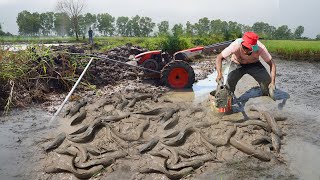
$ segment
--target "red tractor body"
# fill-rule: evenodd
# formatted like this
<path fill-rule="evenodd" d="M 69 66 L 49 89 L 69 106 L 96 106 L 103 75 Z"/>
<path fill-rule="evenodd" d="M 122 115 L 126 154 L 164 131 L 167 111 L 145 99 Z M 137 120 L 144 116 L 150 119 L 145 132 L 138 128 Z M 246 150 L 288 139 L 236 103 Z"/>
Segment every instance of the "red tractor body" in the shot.
<path fill-rule="evenodd" d="M 156 50 L 154 51 L 150 51 L 139 54 L 134 57 L 136 58 L 134 59 L 139 60 L 137 61 L 139 65 L 141 65 L 148 59 L 161 59 L 161 52 L 160 50 Z"/>
<path fill-rule="evenodd" d="M 150 51 L 139 54 L 134 57 L 139 65 L 145 68 L 144 71 L 145 75 L 152 77 L 156 77 L 160 78 L 161 83 L 171 88 L 179 89 L 184 88 L 191 88 L 195 80 L 195 76 L 193 68 L 186 61 L 190 61 L 193 56 L 199 55 L 205 52 L 207 53 L 212 51 L 216 51 L 226 47 L 234 41 L 233 40 L 229 41 L 224 42 L 202 47 L 196 47 L 184 50 L 179 51 L 173 54 L 173 58 L 170 58 L 168 53 L 160 50 Z M 158 71 L 160 73 L 154 73 Z"/>

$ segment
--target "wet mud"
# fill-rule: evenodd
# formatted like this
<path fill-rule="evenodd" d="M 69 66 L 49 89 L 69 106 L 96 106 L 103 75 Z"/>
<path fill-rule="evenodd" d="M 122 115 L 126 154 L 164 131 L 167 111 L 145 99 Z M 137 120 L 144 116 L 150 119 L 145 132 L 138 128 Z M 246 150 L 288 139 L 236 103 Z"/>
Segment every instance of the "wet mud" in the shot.
<path fill-rule="evenodd" d="M 203 179 L 253 179 L 257 178 L 286 179 L 314 179 L 320 176 L 315 168 L 319 167 L 319 162 L 316 157 L 319 150 L 319 101 L 317 83 L 320 79 L 315 75 L 319 68 L 316 64 L 277 60 L 278 69 L 277 88 L 275 93 L 276 102 L 268 97 L 260 97 L 261 93 L 255 81 L 247 75 L 239 82 L 236 92 L 237 100 L 233 107 L 235 114 L 222 116 L 213 111 L 208 96 L 209 92 L 215 88 L 214 75 L 209 75 L 209 79 L 199 80 L 194 86 L 193 91 L 168 92 L 168 89 L 130 80 L 115 86 L 108 86 L 80 100 L 86 100 L 86 104 L 72 110 L 72 115 L 62 114 L 54 128 L 44 128 L 50 116 L 42 111 L 31 111 L 34 115 L 28 120 L 28 111 L 18 111 L 16 115 L 12 114 L 8 119 L 1 117 L 3 133 L 1 144 L 3 151 L 2 161 L 12 162 L 0 169 L 1 177 L 8 179 L 19 179 L 27 177 L 43 179 L 68 179 L 93 177 L 92 179 Z M 73 101 L 65 109 L 71 109 L 76 106 L 77 102 Z M 86 111 L 86 115 L 74 122 L 81 113 Z M 136 98 L 146 94 L 153 94 L 144 98 Z M 258 111 L 250 111 L 251 106 L 255 106 Z M 61 132 L 66 134 L 66 139 L 62 139 Z M 25 154 L 24 158 L 18 156 L 15 154 Z M 36 123 L 33 126 L 29 121 Z M 24 152 L 27 148 L 29 153 Z"/>

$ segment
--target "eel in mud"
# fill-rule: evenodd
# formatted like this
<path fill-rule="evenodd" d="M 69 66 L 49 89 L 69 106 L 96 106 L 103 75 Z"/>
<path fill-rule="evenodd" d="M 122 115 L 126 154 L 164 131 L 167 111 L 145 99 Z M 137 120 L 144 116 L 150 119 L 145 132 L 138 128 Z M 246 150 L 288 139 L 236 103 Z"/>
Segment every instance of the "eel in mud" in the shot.
<path fill-rule="evenodd" d="M 90 145 L 86 145 L 86 147 L 89 154 L 90 152 L 90 154 L 95 156 L 99 156 L 105 153 L 109 152 L 113 152 L 116 150 L 110 150 L 112 151 L 108 150 L 101 151 L 97 149 L 97 148 Z"/>
<path fill-rule="evenodd" d="M 213 145 L 206 140 L 202 137 L 201 136 L 200 134 L 199 138 L 200 136 L 200 142 L 204 143 L 203 144 L 210 152 L 217 153 L 217 147 Z"/>
<path fill-rule="evenodd" d="M 261 113 L 265 118 L 267 122 L 271 128 L 272 132 L 273 132 L 280 137 L 282 137 L 282 132 L 274 118 L 271 113 L 266 111 L 262 111 Z"/>
<path fill-rule="evenodd" d="M 77 113 L 73 116 L 70 124 L 71 126 L 76 125 L 82 122 L 86 117 L 87 113 L 85 109 L 83 107 L 82 109 L 81 107 L 80 112 Z"/>
<path fill-rule="evenodd" d="M 170 129 L 171 128 L 177 124 L 178 124 L 179 116 L 177 115 L 175 116 L 174 116 L 168 121 L 163 124 L 163 129 L 166 130 Z"/>
<path fill-rule="evenodd" d="M 120 138 L 126 141 L 137 141 L 141 136 L 145 129 L 149 126 L 150 122 L 147 120 L 148 121 L 144 121 L 138 125 L 134 131 L 136 132 L 129 135 L 124 135 L 114 130 L 113 128 L 109 127 L 112 132 L 113 133 Z"/>
<path fill-rule="evenodd" d="M 183 130 L 178 131 L 179 132 L 178 135 L 177 135 L 170 139 L 164 138 L 162 138 L 161 142 L 166 145 L 171 146 L 178 146 L 185 142 L 186 137 L 193 133 L 194 132 L 198 131 L 198 128 L 206 127 L 210 127 L 210 126 L 215 123 L 205 122 L 201 122 L 193 125 L 189 125 L 182 129 Z M 174 134 L 177 132 L 175 131 L 173 131 L 172 134 Z"/>
<path fill-rule="evenodd" d="M 63 132 L 61 133 L 50 143 L 45 147 L 45 151 L 47 151 L 47 152 L 58 147 L 62 144 L 66 137 L 66 133 Z"/>
<path fill-rule="evenodd" d="M 128 113 L 123 113 L 125 114 L 117 116 L 113 116 L 101 117 L 101 118 L 103 122 L 116 122 L 125 118 L 131 117 L 129 116 L 132 114 Z"/>
<path fill-rule="evenodd" d="M 278 153 L 280 152 L 281 145 L 281 141 L 279 136 L 274 133 L 271 133 L 272 146 L 274 150 Z"/>
<path fill-rule="evenodd" d="M 173 130 L 175 129 L 168 131 L 166 131 L 167 133 L 160 137 L 165 138 L 170 138 L 174 137 L 178 135 L 180 131 L 178 130 Z"/>
<path fill-rule="evenodd" d="M 144 94 L 146 95 L 142 95 L 135 97 L 129 102 L 128 107 L 130 107 L 131 108 L 135 106 L 136 102 L 147 99 L 148 98 L 153 98 L 153 95 L 151 94 Z"/>
<path fill-rule="evenodd" d="M 233 128 L 229 128 L 224 135 L 218 137 L 212 138 L 208 137 L 201 132 L 199 132 L 202 139 L 215 146 L 222 146 L 226 145 L 229 141 L 229 140 L 236 132 L 236 127 L 231 127 Z"/>
<path fill-rule="evenodd" d="M 94 120 L 89 126 L 86 130 L 86 131 L 80 134 L 73 135 L 69 135 L 68 137 L 68 141 L 69 140 L 73 142 L 80 143 L 88 142 L 92 137 L 95 132 L 95 129 L 101 126 L 102 125 L 103 125 L 101 118 L 98 118 Z"/>
<path fill-rule="evenodd" d="M 77 178 L 82 179 L 88 179 L 92 177 L 94 175 L 99 172 L 104 168 L 103 165 L 101 165 L 95 166 L 89 169 L 84 170 L 82 169 L 76 169 L 73 165 L 73 164 L 75 157 L 71 158 L 70 157 L 70 162 L 66 163 L 62 163 L 57 166 L 58 165 L 50 165 L 46 167 L 44 169 L 46 173 L 59 173 L 67 171 L 75 175 Z"/>
<path fill-rule="evenodd" d="M 157 145 L 159 141 L 159 137 L 153 137 L 148 143 L 142 146 L 139 150 L 139 151 L 141 154 L 151 150 Z"/>
<path fill-rule="evenodd" d="M 229 143 L 230 141 L 230 144 L 239 150 L 247 154 L 263 161 L 270 161 L 271 159 L 271 155 L 266 152 L 260 150 L 254 149 L 254 147 L 248 145 L 242 142 L 237 140 L 236 138 L 232 137 L 231 136 Z"/>
<path fill-rule="evenodd" d="M 277 111 L 272 111 L 269 113 L 271 113 L 276 121 L 283 121 L 287 120 L 287 116 L 284 115 L 285 113 Z M 255 105 L 250 105 L 249 108 L 250 111 L 248 112 L 259 112 L 261 114 L 262 111 L 264 111 L 260 109 Z M 257 119 L 256 117 L 255 119 Z"/>
<path fill-rule="evenodd" d="M 268 124 L 265 123 L 260 120 L 247 120 L 242 123 L 234 123 L 234 125 L 236 125 L 238 127 L 242 127 L 251 125 L 255 125 L 260 126 L 269 132 L 271 131 L 271 130 Z"/>
<path fill-rule="evenodd" d="M 117 152 L 107 153 L 86 162 L 76 162 L 74 163 L 75 167 L 85 169 L 83 168 L 88 168 L 92 166 L 100 165 L 104 165 L 102 166 L 106 167 L 112 164 L 117 159 L 125 157 L 127 154 L 126 152 L 122 151 L 115 151 Z"/>
<path fill-rule="evenodd" d="M 173 116 L 173 114 L 174 114 L 180 110 L 180 108 L 171 108 L 173 109 L 169 109 L 168 112 L 167 110 L 161 119 L 160 122 L 164 123 L 165 122 Z"/>
<path fill-rule="evenodd" d="M 167 168 L 172 170 L 176 170 L 188 167 L 193 167 L 191 168 L 195 169 L 201 166 L 206 162 L 211 161 L 217 159 L 211 154 L 205 154 L 207 155 L 199 156 L 187 159 L 186 161 L 178 163 L 179 164 L 167 164 Z"/>
<path fill-rule="evenodd" d="M 178 135 L 170 139 L 162 139 L 162 141 L 161 142 L 166 145 L 171 146 L 178 146 L 184 143 L 185 140 L 187 136 L 196 131 L 196 129 L 192 126 L 188 126 L 184 128 L 179 132 L 179 134 Z"/>
<path fill-rule="evenodd" d="M 90 125 L 84 125 L 84 126 L 73 132 L 68 135 L 73 135 L 80 134 L 86 131 L 89 126 Z"/>
<path fill-rule="evenodd" d="M 57 152 L 55 153 L 71 156 L 76 158 L 74 159 L 78 161 L 85 162 L 88 158 L 87 149 L 85 147 L 75 144 L 72 145 L 70 144 L 66 147 L 62 149 L 57 149 L 53 152 Z"/>
<path fill-rule="evenodd" d="M 135 98 L 133 99 L 129 102 L 128 107 L 130 108 L 134 107 L 135 103 L 136 105 L 137 99 L 138 98 Z"/>
<path fill-rule="evenodd" d="M 272 141 L 270 137 L 266 136 L 261 136 L 263 137 L 260 137 L 256 139 L 251 142 L 252 145 L 267 144 L 271 143 Z"/>
<path fill-rule="evenodd" d="M 166 110 L 166 108 L 156 108 L 148 111 L 136 112 L 134 114 L 149 115 L 158 115 L 164 113 Z"/>
<path fill-rule="evenodd" d="M 226 115 L 222 117 L 222 121 L 227 121 L 238 122 L 251 119 L 259 119 L 261 117 L 259 112 L 251 111 L 247 112 L 241 112 L 235 113 L 228 115 Z"/>
<path fill-rule="evenodd" d="M 80 162 L 83 162 L 87 161 L 88 157 L 89 157 L 88 154 L 87 148 L 81 145 L 77 144 L 73 144 L 73 146 L 79 150 L 79 154 L 78 155 L 80 159 Z"/>
<path fill-rule="evenodd" d="M 126 106 L 130 103 L 129 102 L 122 94 L 121 98 L 122 102 L 117 105 L 116 108 L 117 109 L 121 110 L 121 112 L 124 108 Z"/>
<path fill-rule="evenodd" d="M 171 160 L 171 163 L 175 164 L 178 163 L 178 162 L 180 158 L 179 159 L 179 154 L 177 150 L 173 148 L 169 148 L 169 146 L 167 149 L 170 153 L 171 151 L 171 153 L 168 160 Z"/>
<path fill-rule="evenodd" d="M 154 173 L 159 172 L 164 174 L 170 179 L 180 179 L 185 176 L 189 174 L 193 171 L 193 169 L 192 167 L 188 167 L 180 170 L 179 171 L 167 170 L 163 167 L 157 167 L 147 166 L 149 167 L 140 168 L 139 171 L 141 173 Z"/>
<path fill-rule="evenodd" d="M 88 101 L 84 100 L 82 101 L 81 101 L 74 106 L 70 109 L 68 115 L 71 117 L 75 115 L 80 109 L 82 107 L 86 105 L 88 103 L 86 102 Z"/>
<path fill-rule="evenodd" d="M 59 154 L 71 156 L 77 156 L 77 155 L 79 151 L 76 147 L 72 146 L 67 146 L 69 147 L 66 147 L 62 149 L 60 148 L 55 150 L 54 152 L 58 153 Z"/>

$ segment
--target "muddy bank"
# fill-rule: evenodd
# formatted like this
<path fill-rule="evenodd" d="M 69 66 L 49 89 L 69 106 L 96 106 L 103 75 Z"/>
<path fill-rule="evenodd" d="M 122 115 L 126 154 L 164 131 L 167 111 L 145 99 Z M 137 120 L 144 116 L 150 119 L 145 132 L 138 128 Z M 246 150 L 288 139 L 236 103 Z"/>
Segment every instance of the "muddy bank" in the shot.
<path fill-rule="evenodd" d="M 0 67 L 1 71 L 0 86 L 0 108 L 3 109 L 9 99 L 13 102 L 8 104 L 17 107 L 24 107 L 32 103 L 42 103 L 49 100 L 45 94 L 53 92 L 61 93 L 70 90 L 83 71 L 90 58 L 76 55 L 70 55 L 70 53 L 81 53 L 88 52 L 89 45 L 85 44 L 80 46 L 78 45 L 56 46 L 48 47 L 42 46 L 28 47 L 25 51 L 11 52 L 0 49 L 1 57 L 1 62 Z M 128 65 L 116 63 L 102 59 L 95 59 L 91 65 L 78 89 L 88 90 L 107 85 L 114 85 L 122 80 L 128 80 L 137 79 L 141 71 Z M 127 45 L 112 49 L 106 52 L 101 52 L 96 54 L 125 63 L 129 61 L 129 57 L 132 53 L 143 52 L 144 50 L 134 46 Z"/>

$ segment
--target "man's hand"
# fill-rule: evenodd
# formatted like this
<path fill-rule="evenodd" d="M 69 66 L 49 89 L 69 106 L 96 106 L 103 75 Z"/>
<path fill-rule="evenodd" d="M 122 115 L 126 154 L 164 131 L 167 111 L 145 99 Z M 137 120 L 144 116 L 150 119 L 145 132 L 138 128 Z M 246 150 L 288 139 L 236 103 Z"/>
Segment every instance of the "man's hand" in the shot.
<path fill-rule="evenodd" d="M 223 83 L 224 79 L 223 76 L 221 75 L 223 74 L 218 74 L 216 80 L 216 82 L 222 81 Z"/>
<path fill-rule="evenodd" d="M 268 87 L 269 89 L 269 95 L 275 102 L 276 98 L 275 100 L 275 94 L 274 94 L 276 87 L 275 88 L 275 83 L 273 82 L 271 82 Z"/>

